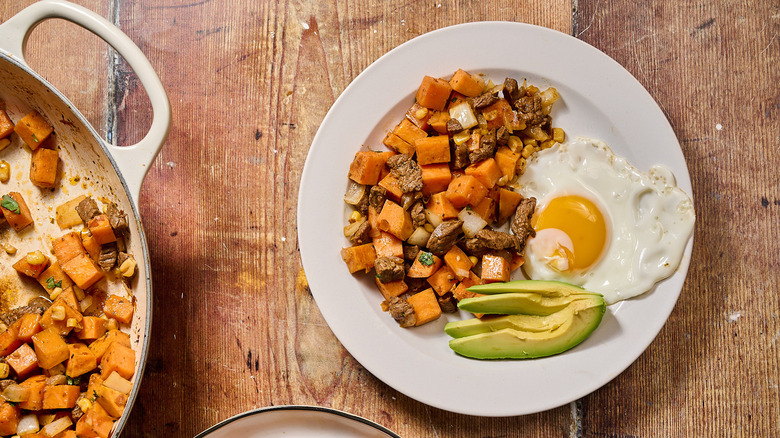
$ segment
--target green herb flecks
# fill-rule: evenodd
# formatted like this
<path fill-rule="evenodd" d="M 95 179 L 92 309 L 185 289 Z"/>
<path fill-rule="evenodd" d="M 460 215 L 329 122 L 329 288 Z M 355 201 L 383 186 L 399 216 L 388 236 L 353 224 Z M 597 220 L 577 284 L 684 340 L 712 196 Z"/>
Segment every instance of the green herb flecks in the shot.
<path fill-rule="evenodd" d="M 432 253 L 423 251 L 421 251 L 420 256 L 419 254 L 418 259 L 422 265 L 426 266 L 430 266 L 434 264 L 434 261 Z"/>
<path fill-rule="evenodd" d="M 16 214 L 20 214 L 20 209 L 19 205 L 16 200 L 14 200 L 11 196 L 7 195 L 3 195 L 2 199 L 0 202 L 0 206 Z"/>
<path fill-rule="evenodd" d="M 62 280 L 56 281 L 55 281 L 53 277 L 49 277 L 46 281 L 47 287 L 49 289 L 54 289 L 62 286 Z"/>

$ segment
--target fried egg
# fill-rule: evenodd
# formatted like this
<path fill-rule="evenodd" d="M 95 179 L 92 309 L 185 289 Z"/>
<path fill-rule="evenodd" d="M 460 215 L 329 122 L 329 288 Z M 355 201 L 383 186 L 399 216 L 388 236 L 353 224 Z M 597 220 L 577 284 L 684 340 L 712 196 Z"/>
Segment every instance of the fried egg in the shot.
<path fill-rule="evenodd" d="M 528 240 L 525 250 L 524 272 L 531 279 L 564 281 L 604 295 L 605 301 L 610 304 L 639 295 L 651 289 L 658 282 L 672 275 L 680 263 L 695 221 L 692 200 L 677 186 L 672 172 L 663 166 L 654 166 L 648 174 L 638 170 L 625 159 L 613 153 L 607 145 L 597 140 L 578 138 L 572 141 L 540 151 L 530 160 L 525 172 L 518 181 L 522 196 L 537 198 L 537 207 L 531 223 L 537 234 Z"/>

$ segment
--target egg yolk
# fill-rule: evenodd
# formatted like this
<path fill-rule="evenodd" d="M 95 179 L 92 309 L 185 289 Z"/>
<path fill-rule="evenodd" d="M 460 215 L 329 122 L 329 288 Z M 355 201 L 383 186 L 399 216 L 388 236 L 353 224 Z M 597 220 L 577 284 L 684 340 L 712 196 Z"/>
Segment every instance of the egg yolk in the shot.
<path fill-rule="evenodd" d="M 537 216 L 534 228 L 537 232 L 546 229 L 558 229 L 570 237 L 573 248 L 564 256 L 570 261 L 566 270 L 580 270 L 589 267 L 598 260 L 605 246 L 606 240 L 606 224 L 602 213 L 593 202 L 580 196 L 570 195 L 553 199 Z"/>

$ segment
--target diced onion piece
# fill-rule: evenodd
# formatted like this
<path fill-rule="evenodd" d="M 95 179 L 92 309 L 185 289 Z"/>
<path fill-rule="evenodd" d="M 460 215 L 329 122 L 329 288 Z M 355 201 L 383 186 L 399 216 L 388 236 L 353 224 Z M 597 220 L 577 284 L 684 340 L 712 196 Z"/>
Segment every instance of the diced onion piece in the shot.
<path fill-rule="evenodd" d="M 464 130 L 452 136 L 453 140 L 456 145 L 460 145 L 464 143 L 470 139 L 471 138 L 471 134 L 469 130 Z"/>
<path fill-rule="evenodd" d="M 40 428 L 37 416 L 34 414 L 29 414 L 21 417 L 18 424 L 16 434 L 21 436 L 38 432 Z"/>
<path fill-rule="evenodd" d="M 441 224 L 443 222 L 443 218 L 438 214 L 434 213 L 428 209 L 425 209 L 425 215 L 427 220 L 434 228 Z"/>
<path fill-rule="evenodd" d="M 545 90 L 540 92 L 539 95 L 541 99 L 542 110 L 543 114 L 547 115 L 550 113 L 553 103 L 559 99 L 559 94 L 556 88 L 550 87 Z"/>
<path fill-rule="evenodd" d="M 80 302 L 79 300 L 79 308 L 82 313 L 83 313 L 93 305 L 94 301 L 93 297 L 88 295 L 84 297 Z"/>
<path fill-rule="evenodd" d="M 419 227 L 414 230 L 411 236 L 406 240 L 410 244 L 422 247 L 426 246 L 431 234 L 423 227 Z"/>
<path fill-rule="evenodd" d="M 10 383 L 2 392 L 2 397 L 7 401 L 16 403 L 25 401 L 29 399 L 30 393 L 30 387 L 24 387 L 20 385 L 15 383 Z"/>
<path fill-rule="evenodd" d="M 472 238 L 482 229 L 488 224 L 479 214 L 468 208 L 464 208 L 459 212 L 458 217 L 463 223 L 463 229 L 464 235 L 468 238 Z"/>
<path fill-rule="evenodd" d="M 119 375 L 116 371 L 112 371 L 112 372 L 106 379 L 103 383 L 103 385 L 124 394 L 129 394 L 132 389 L 132 384 L 129 380 L 125 379 Z"/>
<path fill-rule="evenodd" d="M 42 427 L 43 426 L 50 424 L 55 419 L 56 415 L 54 414 L 42 414 L 38 416 L 39 423 Z"/>
<path fill-rule="evenodd" d="M 46 425 L 43 429 L 43 433 L 48 436 L 52 437 L 64 431 L 73 424 L 73 423 L 69 416 L 64 416 Z"/>
<path fill-rule="evenodd" d="M 473 112 L 470 105 L 464 101 L 452 106 L 449 110 L 450 117 L 457 120 L 463 129 L 468 129 L 473 127 L 478 124 L 476 117 Z"/>
<path fill-rule="evenodd" d="M 403 209 L 407 210 L 420 198 L 415 196 L 415 193 L 411 192 L 409 193 L 404 193 L 401 198 L 401 202 Z"/>
<path fill-rule="evenodd" d="M 344 200 L 347 204 L 353 205 L 357 205 L 363 197 L 365 193 L 366 187 L 365 185 L 359 184 L 353 181 L 350 181 L 345 195 Z"/>
<path fill-rule="evenodd" d="M 63 385 L 67 384 L 67 377 L 63 374 L 56 374 L 58 375 L 53 375 L 46 380 L 46 384 L 55 386 L 58 385 Z"/>
<path fill-rule="evenodd" d="M 344 227 L 344 236 L 347 237 L 351 237 L 360 227 L 366 220 L 365 218 L 360 219 L 362 220 L 358 220 L 352 223 L 351 223 Z"/>

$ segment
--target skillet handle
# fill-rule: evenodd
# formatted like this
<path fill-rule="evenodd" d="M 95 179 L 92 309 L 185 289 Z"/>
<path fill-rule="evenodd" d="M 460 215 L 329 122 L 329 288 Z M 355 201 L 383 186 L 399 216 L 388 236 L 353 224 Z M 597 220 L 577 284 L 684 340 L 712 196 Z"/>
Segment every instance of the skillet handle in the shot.
<path fill-rule="evenodd" d="M 149 131 L 145 137 L 135 145 L 120 147 L 103 142 L 110 151 L 133 199 L 137 206 L 143 179 L 167 137 L 171 121 L 170 104 L 160 79 L 146 57 L 130 38 L 106 19 L 83 7 L 61 0 L 44 0 L 31 5 L 12 17 L 0 26 L 0 47 L 24 63 L 24 51 L 29 34 L 42 21 L 53 18 L 65 19 L 88 30 L 102 39 L 112 47 L 127 61 L 138 77 L 149 97 L 153 111 L 153 120 Z"/>

